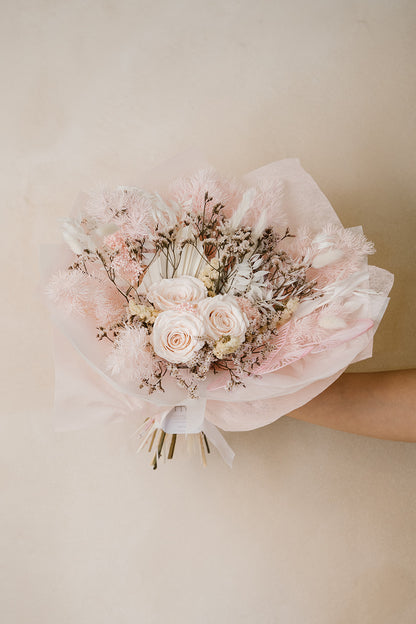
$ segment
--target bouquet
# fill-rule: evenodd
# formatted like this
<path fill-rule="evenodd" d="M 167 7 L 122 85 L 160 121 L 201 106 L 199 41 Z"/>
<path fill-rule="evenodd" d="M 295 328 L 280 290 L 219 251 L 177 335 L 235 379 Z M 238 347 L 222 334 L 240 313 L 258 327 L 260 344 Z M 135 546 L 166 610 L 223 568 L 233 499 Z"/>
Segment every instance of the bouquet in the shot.
<path fill-rule="evenodd" d="M 345 229 L 324 196 L 294 158 L 264 167 L 238 180 L 222 176 L 211 167 L 196 167 L 191 174 L 170 178 L 158 188 L 127 186 L 101 189 L 84 197 L 73 216 L 62 221 L 62 233 L 70 255 L 65 266 L 62 250 L 50 265 L 46 290 L 57 326 L 84 358 L 70 368 L 67 344 L 61 348 L 58 364 L 56 403 L 70 424 L 74 411 L 84 413 L 86 423 L 130 413 L 141 413 L 145 419 L 139 431 L 140 447 L 149 446 L 153 469 L 164 459 L 172 458 L 179 433 L 197 441 L 203 464 L 212 443 L 231 465 L 233 454 L 217 427 L 227 430 L 245 430 L 259 427 L 302 405 L 331 384 L 350 363 L 371 355 L 372 336 L 384 312 L 393 277 L 387 272 L 367 265 L 367 256 L 375 250 L 358 227 Z"/>

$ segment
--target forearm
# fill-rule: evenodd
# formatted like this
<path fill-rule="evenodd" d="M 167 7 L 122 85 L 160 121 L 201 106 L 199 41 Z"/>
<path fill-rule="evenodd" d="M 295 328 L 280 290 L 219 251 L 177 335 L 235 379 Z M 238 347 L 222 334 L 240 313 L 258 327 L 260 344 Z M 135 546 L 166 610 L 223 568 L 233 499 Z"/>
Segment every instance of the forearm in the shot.
<path fill-rule="evenodd" d="M 291 417 L 342 431 L 384 439 L 416 442 L 416 369 L 375 373 L 346 373 L 326 390 L 304 406 L 288 414 Z"/>

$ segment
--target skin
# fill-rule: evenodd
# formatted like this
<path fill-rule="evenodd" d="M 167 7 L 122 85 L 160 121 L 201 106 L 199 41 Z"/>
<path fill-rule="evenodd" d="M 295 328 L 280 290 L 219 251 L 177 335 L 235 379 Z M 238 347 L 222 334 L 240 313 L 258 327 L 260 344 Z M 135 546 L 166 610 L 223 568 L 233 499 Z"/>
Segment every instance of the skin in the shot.
<path fill-rule="evenodd" d="M 388 440 L 411 442 L 416 442 L 416 369 L 384 372 L 344 374 L 325 391 L 301 408 L 293 411 L 287 416 L 315 424 L 346 432 Z"/>

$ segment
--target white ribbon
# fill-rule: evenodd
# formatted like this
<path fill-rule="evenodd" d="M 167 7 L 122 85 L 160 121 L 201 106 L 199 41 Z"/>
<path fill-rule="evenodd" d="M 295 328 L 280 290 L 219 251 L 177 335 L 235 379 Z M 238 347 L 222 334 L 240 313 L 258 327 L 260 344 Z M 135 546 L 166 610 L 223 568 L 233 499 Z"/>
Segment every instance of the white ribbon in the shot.
<path fill-rule="evenodd" d="M 174 434 L 195 434 L 203 432 L 209 441 L 215 446 L 225 463 L 231 467 L 235 454 L 217 427 L 204 418 L 207 399 L 190 399 L 182 404 L 174 407 L 162 416 L 159 424 L 160 428 L 167 433 Z"/>
<path fill-rule="evenodd" d="M 206 405 L 206 399 L 192 399 L 175 406 L 166 413 L 162 418 L 160 422 L 160 426 L 166 433 L 177 434 L 200 433 L 202 430 Z"/>
<path fill-rule="evenodd" d="M 214 445 L 224 461 L 228 466 L 232 467 L 232 465 L 235 454 L 231 447 L 228 444 L 225 439 L 216 426 L 209 421 L 205 419 L 203 425 L 203 431 L 210 442 Z"/>

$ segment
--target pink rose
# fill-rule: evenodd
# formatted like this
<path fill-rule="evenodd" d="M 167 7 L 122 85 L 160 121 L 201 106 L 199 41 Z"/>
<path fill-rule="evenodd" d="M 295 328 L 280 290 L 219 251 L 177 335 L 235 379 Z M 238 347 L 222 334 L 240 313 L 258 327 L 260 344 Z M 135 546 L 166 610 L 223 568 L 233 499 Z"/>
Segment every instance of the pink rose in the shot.
<path fill-rule="evenodd" d="M 204 332 L 204 326 L 201 318 L 193 313 L 173 310 L 167 310 L 160 313 L 157 317 L 154 324 L 151 339 L 154 351 L 160 357 L 173 363 L 184 363 L 190 360 L 193 356 L 204 344 L 204 340 L 201 338 Z"/>
<path fill-rule="evenodd" d="M 204 321 L 206 335 L 217 340 L 223 336 L 232 336 L 244 339 L 246 330 L 248 326 L 248 321 L 246 316 L 241 310 L 234 296 L 230 295 L 218 295 L 204 299 L 199 304 L 198 309 Z"/>
<path fill-rule="evenodd" d="M 147 299 L 159 310 L 167 310 L 178 309 L 181 305 L 188 304 L 188 306 L 195 306 L 203 299 L 207 297 L 207 290 L 202 281 L 194 277 L 188 276 L 183 276 L 175 278 L 163 279 L 152 284 L 147 291 Z"/>

